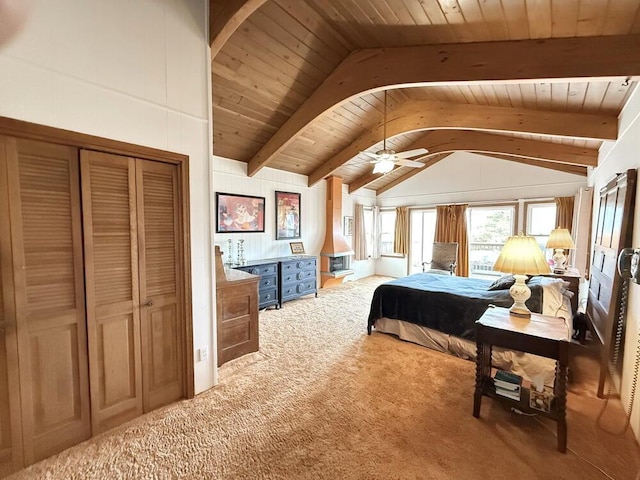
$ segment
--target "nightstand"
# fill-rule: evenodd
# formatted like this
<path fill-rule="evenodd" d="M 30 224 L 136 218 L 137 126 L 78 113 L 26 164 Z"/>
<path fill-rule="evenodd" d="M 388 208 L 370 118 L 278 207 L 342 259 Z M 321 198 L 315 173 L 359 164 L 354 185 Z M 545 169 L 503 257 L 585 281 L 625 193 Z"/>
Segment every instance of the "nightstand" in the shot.
<path fill-rule="evenodd" d="M 488 309 L 476 323 L 476 340 L 477 344 L 476 375 L 473 416 L 479 419 L 482 396 L 487 396 L 504 403 L 525 413 L 534 413 L 557 421 L 557 449 L 565 454 L 567 438 L 566 411 L 566 391 L 570 334 L 563 320 L 559 318 L 533 313 L 529 319 L 511 316 L 506 308 L 493 307 Z M 493 379 L 491 375 L 492 346 L 495 346 L 530 353 L 556 360 L 556 374 L 554 389 L 554 396 L 548 413 L 529 407 L 530 389 L 523 387 L 521 391 L 520 400 L 513 400 L 496 393 Z"/>

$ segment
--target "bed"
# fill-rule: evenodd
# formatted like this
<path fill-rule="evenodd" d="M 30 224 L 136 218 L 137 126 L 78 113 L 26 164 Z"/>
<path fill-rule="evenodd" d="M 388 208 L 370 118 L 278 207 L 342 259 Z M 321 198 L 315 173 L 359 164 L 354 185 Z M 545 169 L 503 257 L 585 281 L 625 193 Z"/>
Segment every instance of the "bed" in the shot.
<path fill-rule="evenodd" d="M 425 273 L 419 273 L 381 284 L 374 292 L 368 322 L 368 334 L 374 329 L 379 332 L 394 334 L 404 340 L 469 359 L 475 359 L 475 323 L 489 306 L 509 307 L 514 303 L 508 289 L 512 283 L 512 277 L 506 276 L 494 282 L 490 280 Z M 550 277 L 534 276 L 527 281 L 533 296 L 526 302 L 531 311 L 562 318 L 567 328 L 567 337 L 570 338 L 572 330 L 571 293 L 563 280 Z M 545 384 L 550 384 L 554 377 L 555 362 L 529 354 L 495 348 L 493 358 L 495 367 L 513 371 L 532 381 L 543 380 Z"/>

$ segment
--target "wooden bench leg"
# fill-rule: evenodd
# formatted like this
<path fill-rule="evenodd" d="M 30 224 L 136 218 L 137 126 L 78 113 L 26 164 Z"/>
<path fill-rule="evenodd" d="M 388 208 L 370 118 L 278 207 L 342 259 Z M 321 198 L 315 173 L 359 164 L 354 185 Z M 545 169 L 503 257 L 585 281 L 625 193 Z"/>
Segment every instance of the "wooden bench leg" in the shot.
<path fill-rule="evenodd" d="M 562 453 L 566 453 L 567 437 L 566 410 L 566 393 L 568 369 L 566 365 L 562 365 L 557 361 L 556 372 L 557 379 L 556 398 L 556 406 L 558 410 L 559 417 L 557 421 L 557 449 Z"/>

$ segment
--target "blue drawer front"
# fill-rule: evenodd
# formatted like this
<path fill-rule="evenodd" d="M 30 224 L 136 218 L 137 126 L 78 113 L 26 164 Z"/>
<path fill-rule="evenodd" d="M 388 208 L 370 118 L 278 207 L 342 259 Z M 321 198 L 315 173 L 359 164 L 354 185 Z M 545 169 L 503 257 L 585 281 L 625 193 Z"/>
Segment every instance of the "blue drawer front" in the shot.
<path fill-rule="evenodd" d="M 273 275 L 277 274 L 277 264 L 269 264 L 253 266 L 248 266 L 236 267 L 236 269 L 240 270 L 256 275 Z"/>
<path fill-rule="evenodd" d="M 273 288 L 273 289 L 264 290 L 259 292 L 259 305 L 261 309 L 264 306 L 274 305 L 278 303 L 277 289 Z"/>

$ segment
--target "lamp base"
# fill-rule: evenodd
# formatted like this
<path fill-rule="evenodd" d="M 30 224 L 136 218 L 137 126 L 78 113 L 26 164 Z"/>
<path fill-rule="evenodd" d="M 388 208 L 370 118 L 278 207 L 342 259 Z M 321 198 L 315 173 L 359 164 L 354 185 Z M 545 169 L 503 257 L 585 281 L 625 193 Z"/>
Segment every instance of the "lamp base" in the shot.
<path fill-rule="evenodd" d="M 510 289 L 510 294 L 514 300 L 514 304 L 509 310 L 512 315 L 524 318 L 530 318 L 531 312 L 528 308 L 525 303 L 531 296 L 531 292 L 525 281 L 528 276 L 516 274 L 514 275 L 515 281 L 514 285 Z"/>
<path fill-rule="evenodd" d="M 554 265 L 553 269 L 554 273 L 564 273 L 566 269 L 566 264 L 567 260 L 564 254 L 564 249 L 555 248 L 553 257 Z"/>
<path fill-rule="evenodd" d="M 513 316 L 521 318 L 531 318 L 531 313 L 528 309 L 527 312 L 522 312 L 518 309 L 514 309 L 512 306 L 509 310 L 510 315 Z"/>

